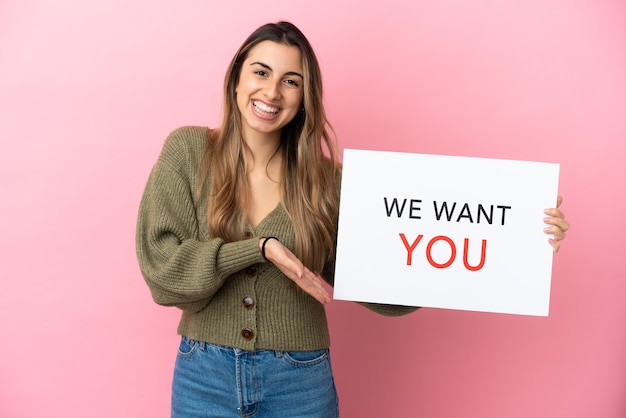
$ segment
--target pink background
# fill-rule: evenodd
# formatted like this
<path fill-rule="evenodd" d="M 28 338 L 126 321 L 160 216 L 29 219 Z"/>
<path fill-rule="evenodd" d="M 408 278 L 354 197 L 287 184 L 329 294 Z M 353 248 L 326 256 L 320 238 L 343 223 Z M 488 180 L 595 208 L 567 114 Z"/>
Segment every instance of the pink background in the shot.
<path fill-rule="evenodd" d="M 113 0 L 96 2 L 3 0 L 0 6 L 0 172 L 1 180 L 0 417 L 168 417 L 171 371 L 179 338 L 174 334 L 179 312 L 153 304 L 135 262 L 134 231 L 138 202 L 149 171 L 169 130 L 184 124 L 214 125 L 218 119 L 223 76 L 228 60 L 249 32 L 264 22 L 291 19 L 308 35 L 320 58 L 325 78 L 328 110 L 343 147 L 548 161 L 561 163 L 560 191 L 565 197 L 563 208 L 574 227 L 555 261 L 549 318 L 428 309 L 399 319 L 382 318 L 350 302 L 333 302 L 329 309 L 335 370 L 343 417 L 612 417 L 626 417 L 626 270 L 624 266 L 626 144 L 626 4 L 619 0 L 440 1 L 418 0 L 376 2 L 321 0 L 303 6 L 293 1 L 240 2 Z"/>

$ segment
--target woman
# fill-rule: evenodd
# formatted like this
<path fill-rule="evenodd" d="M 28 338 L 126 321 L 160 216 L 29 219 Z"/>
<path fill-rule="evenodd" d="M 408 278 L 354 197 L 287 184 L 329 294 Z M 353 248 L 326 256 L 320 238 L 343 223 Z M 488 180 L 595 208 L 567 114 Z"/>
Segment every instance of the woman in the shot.
<path fill-rule="evenodd" d="M 331 299 L 321 282 L 332 283 L 339 194 L 340 169 L 337 160 L 335 143 L 323 108 L 321 74 L 315 54 L 305 36 L 293 24 L 283 22 L 262 26 L 249 36 L 234 57 L 226 74 L 222 122 L 219 128 L 182 127 L 170 135 L 151 174 L 140 207 L 137 234 L 137 251 L 142 272 L 157 303 L 182 309 L 178 331 L 182 336 L 174 373 L 171 416 L 183 417 L 218 416 L 293 417 L 338 417 L 337 399 L 329 358 L 329 336 L 324 307 Z M 550 209 L 547 232 L 555 235 L 552 244 L 556 250 L 568 226 L 559 209 Z M 413 307 L 366 304 L 368 308 L 385 315 L 401 315 L 417 310 Z"/>

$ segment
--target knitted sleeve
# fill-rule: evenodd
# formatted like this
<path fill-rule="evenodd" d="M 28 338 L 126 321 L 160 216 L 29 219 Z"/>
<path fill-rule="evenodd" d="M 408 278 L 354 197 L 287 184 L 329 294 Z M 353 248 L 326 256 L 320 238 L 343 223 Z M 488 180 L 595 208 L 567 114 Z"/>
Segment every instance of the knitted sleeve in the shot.
<path fill-rule="evenodd" d="M 408 314 L 414 312 L 420 308 L 416 307 L 397 305 L 381 304 L 370 303 L 366 303 L 358 302 L 363 306 L 379 314 L 386 316 L 400 316 Z"/>
<path fill-rule="evenodd" d="M 150 175 L 140 204 L 136 237 L 137 256 L 142 274 L 150 289 L 155 302 L 162 305 L 179 307 L 186 310 L 197 311 L 203 309 L 229 276 L 255 263 L 263 262 L 258 243 L 258 237 L 230 243 L 218 238 L 201 238 L 193 194 L 196 169 L 193 165 L 196 149 L 188 143 L 195 143 L 187 138 L 197 135 L 197 131 L 183 129 L 174 132 L 167 140 L 162 152 Z"/>

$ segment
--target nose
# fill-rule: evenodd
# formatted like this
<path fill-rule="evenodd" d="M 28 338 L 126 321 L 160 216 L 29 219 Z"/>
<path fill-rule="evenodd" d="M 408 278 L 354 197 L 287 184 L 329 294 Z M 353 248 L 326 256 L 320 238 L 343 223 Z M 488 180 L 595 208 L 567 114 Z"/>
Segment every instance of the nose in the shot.
<path fill-rule="evenodd" d="M 269 80 L 266 85 L 266 88 L 264 89 L 264 93 L 267 99 L 270 100 L 276 100 L 276 99 L 280 98 L 281 93 L 280 92 L 280 80 L 275 81 L 273 80 Z"/>

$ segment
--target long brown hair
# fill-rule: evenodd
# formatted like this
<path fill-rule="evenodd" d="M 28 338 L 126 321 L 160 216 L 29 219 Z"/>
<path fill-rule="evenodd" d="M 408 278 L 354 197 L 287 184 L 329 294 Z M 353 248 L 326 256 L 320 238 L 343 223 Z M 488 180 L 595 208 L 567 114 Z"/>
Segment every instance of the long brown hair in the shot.
<path fill-rule="evenodd" d="M 339 168 L 334 132 L 326 117 L 323 105 L 321 73 L 317 59 L 309 42 L 301 31 L 288 21 L 263 25 L 251 34 L 242 45 L 230 63 L 224 82 L 223 114 L 220 128 L 210 131 L 208 142 L 199 173 L 199 188 L 205 187 L 208 179 L 209 192 L 208 209 L 208 226 L 212 236 L 219 237 L 231 242 L 242 238 L 245 227 L 244 206 L 249 193 L 244 161 L 244 147 L 241 131 L 241 116 L 236 103 L 236 89 L 243 64 L 251 49 L 264 40 L 297 47 L 301 54 L 303 74 L 303 109 L 281 130 L 281 149 L 283 153 L 284 168 L 282 186 L 283 204 L 293 223 L 295 234 L 295 253 L 302 262 L 313 271 L 320 272 L 334 250 L 337 224 L 339 196 L 338 183 Z"/>

